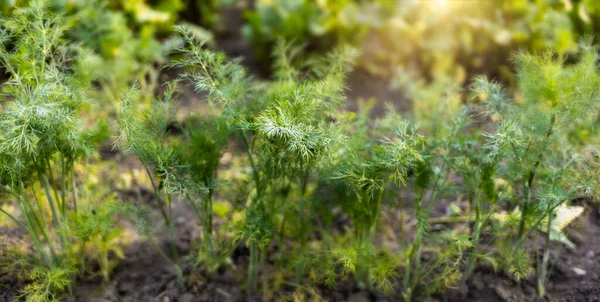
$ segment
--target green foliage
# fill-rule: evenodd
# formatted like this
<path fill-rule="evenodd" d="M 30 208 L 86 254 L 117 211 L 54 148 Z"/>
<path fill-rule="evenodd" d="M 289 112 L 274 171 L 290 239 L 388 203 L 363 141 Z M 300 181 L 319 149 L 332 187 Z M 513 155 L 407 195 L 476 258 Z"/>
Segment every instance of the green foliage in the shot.
<path fill-rule="evenodd" d="M 221 54 L 204 49 L 202 44 L 195 41 L 188 29 L 179 28 L 185 45 L 180 50 L 184 58 L 174 62 L 172 66 L 186 68 L 180 78 L 191 81 L 197 91 L 208 92 L 207 101 L 221 112 L 217 120 L 244 142 L 252 180 L 247 198 L 246 221 L 239 231 L 238 237 L 246 239 L 251 251 L 251 262 L 249 272 L 249 291 L 256 287 L 257 267 L 260 258 L 274 237 L 276 210 L 279 206 L 277 198 L 272 198 L 283 184 L 296 184 L 299 196 L 298 213 L 302 246 L 306 243 L 308 225 L 305 219 L 306 196 L 309 177 L 331 154 L 337 132 L 334 119 L 342 100 L 343 79 L 348 63 L 347 56 L 341 53 L 349 50 L 343 50 L 330 56 L 331 68 L 322 72 L 315 69 L 314 75 L 303 76 L 292 67 L 289 55 L 294 50 L 285 44 L 279 44 L 277 52 L 279 65 L 278 80 L 267 83 L 254 83 L 248 78 L 244 69 L 235 61 L 229 61 Z M 203 132 L 196 150 L 210 157 L 212 146 L 204 143 L 209 133 Z M 222 141 L 222 136 L 218 130 L 210 139 L 215 142 Z M 284 217 L 291 213 L 284 211 Z M 284 221 L 294 219 L 285 217 Z"/>
<path fill-rule="evenodd" d="M 256 3 L 256 7 L 252 10 L 246 10 L 244 14 L 247 23 L 242 30 L 245 37 L 253 46 L 257 56 L 262 60 L 266 61 L 272 52 L 278 40 L 282 40 L 300 45 L 308 45 L 314 49 L 328 50 L 335 46 L 338 41 L 359 41 L 361 36 L 365 34 L 365 27 L 361 25 L 358 16 L 361 5 L 351 0 L 330 0 L 322 1 L 288 0 L 264 1 L 260 0 Z"/>
<path fill-rule="evenodd" d="M 106 129 L 89 130 L 82 126 L 81 110 L 86 106 L 94 77 L 88 70 L 88 64 L 93 58 L 87 49 L 65 42 L 64 36 L 68 28 L 63 19 L 48 11 L 44 3 L 33 0 L 29 6 L 15 9 L 9 18 L 2 19 L 0 38 L 0 59 L 10 77 L 2 86 L 3 107 L 0 113 L 0 130 L 4 133 L 0 137 L 0 184 L 4 192 L 9 192 L 10 200 L 18 202 L 21 215 L 16 217 L 4 211 L 9 217 L 28 232 L 34 247 L 33 253 L 27 261 L 23 261 L 23 268 L 30 271 L 28 277 L 33 282 L 23 289 L 23 295 L 29 301 L 55 301 L 72 285 L 78 266 L 84 263 L 86 242 L 95 241 L 107 244 L 108 238 L 95 239 L 100 234 L 105 235 L 111 227 L 114 211 L 105 212 L 103 205 L 97 208 L 99 216 L 92 215 L 93 209 L 86 207 L 95 196 L 83 195 L 76 181 L 75 167 L 92 153 L 94 144 L 100 137 L 105 136 Z M 103 273 L 107 278 L 109 268 L 101 265 Z M 106 249 L 104 254 L 93 259 L 107 258 Z"/>
<path fill-rule="evenodd" d="M 28 273 L 28 277 L 34 282 L 25 287 L 21 295 L 17 298 L 26 298 L 25 301 L 30 302 L 52 302 L 59 301 L 60 296 L 55 293 L 65 292 L 70 287 L 71 283 L 70 275 L 74 272 L 64 268 L 56 268 L 50 269 L 43 267 L 35 267 L 32 271 Z"/>
<path fill-rule="evenodd" d="M 427 3 L 388 4 L 344 1 L 259 1 L 256 11 L 245 13 L 249 23 L 245 30 L 261 56 L 272 55 L 272 80 L 254 80 L 237 60 L 211 49 L 195 28 L 175 26 L 178 37 L 160 42 L 156 35 L 167 34 L 185 2 L 169 0 L 148 4 L 142 1 L 51 2 L 51 10 L 38 0 L 14 8 L 0 23 L 0 60 L 10 78 L 1 86 L 0 131 L 0 182 L 3 200 L 18 205 L 20 212 L 3 205 L 2 214 L 28 232 L 31 249 L 20 251 L 12 267 L 24 270 L 30 283 L 21 293 L 30 301 L 60 300 L 80 275 L 100 273 L 106 281 L 122 253 L 117 218 L 126 213 L 153 249 L 171 263 L 182 286 L 184 261 L 209 273 L 231 263 L 230 253 L 248 251 L 247 293 L 273 298 L 285 284 L 296 288 L 294 298 L 319 297 L 315 289 L 322 283 L 332 286 L 345 279 L 355 279 L 359 287 L 388 294 L 398 292 L 407 302 L 421 295 L 437 294 L 470 278 L 479 263 L 486 262 L 521 281 L 536 272 L 538 294 L 543 297 L 550 275 L 551 249 L 556 243 L 573 246 L 563 228 L 583 211 L 568 204 L 574 199 L 600 196 L 597 126 L 599 108 L 597 50 L 588 39 L 577 46 L 570 42 L 586 30 L 574 18 L 567 5 L 516 2 L 499 9 L 495 3 L 481 3 L 486 8 L 464 20 L 466 13 L 452 13 L 461 3 L 449 3 L 445 13 Z M 383 118 L 370 119 L 374 101 L 360 102 L 358 112 L 345 111 L 345 78 L 357 56 L 353 49 L 335 45 L 349 32 L 360 38 L 361 21 L 353 20 L 357 9 L 374 8 L 385 22 L 371 24 L 377 37 L 391 40 L 392 65 L 383 57 L 384 68 L 370 66 L 374 73 L 396 73 L 394 84 L 413 99 L 412 114 L 400 114 L 389 105 Z M 152 212 L 142 205 L 120 205 L 112 189 L 97 179 L 106 178 L 97 165 L 86 162 L 110 135 L 111 116 L 101 119 L 90 113 L 96 100 L 115 100 L 118 132 L 114 146 L 140 159 L 165 225 L 153 223 Z M 557 50 L 534 55 L 523 51 L 515 54 L 516 86 L 508 88 L 483 76 L 473 78 L 466 93 L 461 87 L 468 73 L 481 70 L 477 58 L 495 47 L 519 44 L 523 33 L 531 50 L 549 46 Z M 180 258 L 176 242 L 174 203 L 183 200 L 196 215 L 202 231 L 189 256 Z M 187 95 L 179 92 L 188 83 L 207 100 L 203 108 L 184 117 L 176 102 Z M 157 70 L 173 46 L 171 68 L 181 74 L 156 94 Z M 200 9 L 205 22 L 214 24 L 219 1 L 186 3 Z M 584 1 L 575 4 L 582 22 L 591 24 L 592 4 Z M 165 252 L 152 237 L 164 229 L 169 234 L 170 250 Z M 526 242 L 536 235 L 543 238 L 540 253 L 532 254 Z M 304 52 L 322 47 L 334 50 L 322 56 L 308 58 Z M 525 21 L 493 17 L 497 13 L 526 14 Z M 330 45 L 312 45 L 313 38 L 332 36 Z M 410 40 L 405 52 L 393 52 L 403 38 Z M 418 51 L 423 55 L 407 66 L 406 56 Z M 448 215 L 439 217 L 438 206 L 448 207 Z M 446 223 L 456 226 L 439 231 L 436 225 Z M 418 39 L 422 34 L 434 35 L 429 41 Z"/>
<path fill-rule="evenodd" d="M 383 250 L 375 248 L 371 243 L 350 240 L 350 243 L 339 242 L 333 247 L 326 247 L 312 251 L 299 257 L 296 266 L 307 273 L 313 282 L 322 282 L 330 287 L 335 288 L 337 281 L 347 276 L 356 275 L 357 278 L 365 277 L 369 280 L 359 280 L 370 282 L 368 285 L 381 291 L 388 294 L 392 291 L 394 280 L 398 275 L 397 269 L 398 265 L 397 260 L 390 254 Z"/>
<path fill-rule="evenodd" d="M 382 201 L 385 191 L 389 184 L 393 183 L 397 186 L 406 185 L 406 178 L 409 171 L 424 161 L 422 150 L 426 140 L 416 133 L 416 128 L 407 123 L 398 122 L 395 126 L 395 136 L 389 138 L 385 137 L 381 138 L 369 131 L 360 134 L 354 133 L 347 133 L 355 140 L 348 144 L 348 149 L 341 156 L 341 160 L 332 179 L 343 181 L 349 190 L 355 194 L 355 198 L 342 199 L 343 202 L 349 202 L 343 206 L 353 220 L 357 233 L 365 235 L 367 231 L 374 233 L 380 214 Z"/>

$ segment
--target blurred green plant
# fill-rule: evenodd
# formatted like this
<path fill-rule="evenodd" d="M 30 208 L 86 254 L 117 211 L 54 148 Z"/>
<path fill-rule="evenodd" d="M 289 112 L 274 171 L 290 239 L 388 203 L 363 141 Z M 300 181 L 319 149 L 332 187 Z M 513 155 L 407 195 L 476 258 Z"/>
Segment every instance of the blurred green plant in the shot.
<path fill-rule="evenodd" d="M 283 40 L 287 42 L 305 46 L 303 51 L 318 51 L 325 52 L 330 50 L 342 42 L 359 41 L 366 32 L 359 15 L 360 9 L 359 1 L 347 0 L 326 0 L 322 1 L 288 0 L 265 1 L 259 0 L 253 9 L 245 10 L 244 15 L 246 23 L 242 30 L 245 37 L 252 45 L 258 58 L 267 63 L 278 41 Z"/>

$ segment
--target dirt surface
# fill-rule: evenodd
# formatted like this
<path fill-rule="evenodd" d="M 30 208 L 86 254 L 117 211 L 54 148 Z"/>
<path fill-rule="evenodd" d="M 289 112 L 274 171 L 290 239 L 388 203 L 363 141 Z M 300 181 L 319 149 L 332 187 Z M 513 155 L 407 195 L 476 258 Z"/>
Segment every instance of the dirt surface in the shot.
<path fill-rule="evenodd" d="M 182 267 L 187 279 L 185 287 L 178 286 L 173 268 L 144 240 L 136 242 L 125 250 L 125 256 L 113 272 L 109 283 L 104 283 L 97 278 L 78 280 L 72 296 L 64 300 L 71 302 L 92 302 L 109 301 L 113 302 L 146 301 L 154 302 L 179 301 L 247 301 L 244 291 L 243 280 L 247 262 L 247 249 L 241 245 L 234 251 L 231 265 L 209 275 L 201 269 L 192 269 L 188 262 L 182 261 Z M 463 288 L 449 289 L 441 296 L 416 299 L 420 301 L 497 301 L 508 302 L 531 301 L 600 301 L 600 213 L 596 205 L 582 203 L 586 208 L 584 215 L 566 230 L 577 247 L 572 250 L 555 243 L 551 257 L 552 268 L 547 299 L 536 298 L 534 276 L 518 283 L 502 272 L 494 272 L 491 266 L 481 265 Z M 328 301 L 402 301 L 401 293 L 397 290 L 388 296 L 360 288 L 349 278 L 340 281 L 335 289 L 323 287 L 317 289 L 317 293 Z M 188 255 L 195 239 L 199 236 L 200 228 L 191 210 L 186 203 L 176 203 L 174 210 L 177 247 L 180 255 Z M 12 301 L 24 284 L 11 274 L 0 275 L 0 301 Z M 121 192 L 122 197 L 130 202 L 145 203 L 157 213 L 155 201 L 147 188 L 139 187 L 136 192 Z M 135 168 L 135 161 L 128 157 L 117 154 L 109 157 L 123 162 L 123 170 Z M 25 235 L 22 231 L 2 229 L 2 234 L 17 240 Z M 166 250 L 167 233 L 158 233 L 155 241 Z M 284 287 L 281 297 L 290 296 L 294 289 Z M 263 301 L 256 298 L 251 301 Z M 267 265 L 266 269 L 273 269 Z"/>
<path fill-rule="evenodd" d="M 231 270 L 220 270 L 212 274 L 203 274 L 201 270 L 193 270 L 188 261 L 182 261 L 181 266 L 187 279 L 187 284 L 183 287 L 178 285 L 176 275 L 171 264 L 166 261 L 161 255 L 146 242 L 140 241 L 128 248 L 125 259 L 121 260 L 111 277 L 111 282 L 103 283 L 99 280 L 83 280 L 78 283 L 74 291 L 74 295 L 65 301 L 82 301 L 112 301 L 116 302 L 143 301 L 153 302 L 176 301 L 192 302 L 199 301 L 241 301 L 240 285 L 233 276 Z M 189 254 L 192 243 L 199 231 L 193 212 L 186 203 L 177 203 L 174 207 L 176 239 L 179 254 L 184 256 Z M 157 235 L 159 244 L 164 251 L 168 250 L 168 236 L 164 233 Z"/>
<path fill-rule="evenodd" d="M 468 291 L 457 295 L 455 291 L 449 291 L 449 298 L 442 297 L 442 301 L 537 301 L 600 301 L 600 212 L 597 203 L 579 204 L 585 206 L 585 212 L 567 230 L 570 237 L 576 245 L 576 249 L 570 249 L 562 245 L 553 243 L 550 261 L 551 268 L 550 280 L 547 290 L 548 294 L 546 299 L 536 298 L 536 282 L 534 276 L 520 282 L 516 282 L 502 272 L 495 272 L 491 267 L 483 266 L 479 268 L 468 282 Z"/>

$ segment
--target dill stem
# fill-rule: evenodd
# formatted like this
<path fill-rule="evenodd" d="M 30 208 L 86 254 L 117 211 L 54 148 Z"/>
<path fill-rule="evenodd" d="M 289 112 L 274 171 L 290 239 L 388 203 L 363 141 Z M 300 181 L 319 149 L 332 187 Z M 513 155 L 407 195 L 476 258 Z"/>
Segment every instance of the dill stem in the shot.
<path fill-rule="evenodd" d="M 209 192 L 207 200 L 206 199 L 207 204 L 207 208 L 205 212 L 206 218 L 204 229 L 206 229 L 205 233 L 206 241 L 207 246 L 209 255 L 213 256 L 214 254 L 214 250 L 212 236 L 212 225 L 213 197 L 213 193 L 212 188 Z"/>
<path fill-rule="evenodd" d="M 304 209 L 305 207 L 306 191 L 308 179 L 308 169 L 303 170 L 301 178 L 301 186 L 299 208 L 299 219 L 300 223 L 301 241 L 301 250 L 306 246 L 308 233 L 306 229 L 305 216 Z"/>
<path fill-rule="evenodd" d="M 556 113 L 552 112 L 550 116 L 550 126 L 545 136 L 544 143 L 543 147 L 538 154 L 538 157 L 532 168 L 527 172 L 527 176 L 526 183 L 524 183 L 524 188 L 526 192 L 526 199 L 522 200 L 521 218 L 519 224 L 518 232 L 518 236 L 517 240 L 519 240 L 523 237 L 525 229 L 525 224 L 528 207 L 531 201 L 531 188 L 539 165 L 542 160 L 549 143 L 549 137 L 553 134 L 556 117 Z"/>
<path fill-rule="evenodd" d="M 370 229 L 369 232 L 369 237 L 368 237 L 370 244 L 374 239 L 375 234 L 377 227 L 379 218 L 381 210 L 381 206 L 385 189 L 388 183 L 388 181 L 384 182 L 381 188 L 378 193 L 378 195 L 376 200 L 375 215 L 371 223 Z"/>
<path fill-rule="evenodd" d="M 4 213 L 6 215 L 18 225 L 23 228 L 27 230 L 27 226 L 25 226 L 22 222 L 18 221 L 15 217 L 0 207 L 0 212 Z"/>
<path fill-rule="evenodd" d="M 212 231 L 209 230 L 209 228 L 206 224 L 206 220 L 207 220 L 204 216 L 190 195 L 186 192 L 185 194 L 187 199 L 192 207 L 196 215 L 200 221 L 202 225 L 202 230 L 204 234 L 204 243 L 205 245 L 204 249 L 210 256 L 214 255 L 214 250 L 212 238 Z"/>
<path fill-rule="evenodd" d="M 66 206 L 67 208 L 66 192 L 67 188 L 66 187 L 66 173 L 67 175 L 66 167 L 66 163 L 64 157 L 61 157 L 61 176 L 60 174 L 61 182 L 61 197 L 62 201 L 61 210 L 63 217 L 66 217 Z"/>
<path fill-rule="evenodd" d="M 54 197 L 53 197 L 51 192 L 50 191 L 50 185 L 47 178 L 44 174 L 40 173 L 38 173 L 38 175 L 40 179 L 40 183 L 42 183 L 45 192 L 49 203 L 51 208 L 52 215 L 54 224 L 58 228 L 59 221 L 59 217 L 57 211 L 57 207 L 55 203 Z"/>
<path fill-rule="evenodd" d="M 258 172 L 255 165 L 254 158 L 251 146 L 248 141 L 248 140 L 245 135 L 242 135 L 243 140 L 247 153 L 250 165 L 251 165 L 252 170 L 255 183 L 257 192 L 257 196 L 260 201 L 261 198 L 261 193 L 262 195 L 260 180 Z"/>
<path fill-rule="evenodd" d="M 51 244 L 50 245 L 50 241 L 46 228 L 46 222 L 44 217 L 43 208 L 40 200 L 37 196 L 33 187 L 31 187 L 32 194 L 35 200 L 40 213 L 39 215 L 35 215 L 36 221 L 38 224 L 41 233 L 44 238 L 48 243 L 50 250 L 51 253 L 54 258 L 56 258 L 56 255 L 54 250 Z M 33 212 L 33 208 L 29 205 L 30 210 Z M 26 198 L 25 194 L 23 198 Z"/>
<path fill-rule="evenodd" d="M 399 241 L 398 239 L 400 251 L 401 250 L 403 250 L 404 243 L 405 239 L 405 235 L 404 224 L 405 223 L 404 218 L 404 200 L 405 199 L 401 198 L 399 199 L 400 203 L 399 222 L 400 227 L 399 232 Z"/>
<path fill-rule="evenodd" d="M 250 254 L 248 274 L 248 294 L 249 296 L 255 293 L 257 289 L 258 267 L 258 260 L 260 251 L 257 246 L 255 241 L 251 240 L 250 245 Z M 257 198 L 256 200 L 258 204 L 262 201 L 263 197 L 263 190 L 258 172 L 254 159 L 251 143 L 250 145 L 247 138 L 245 135 L 242 135 L 243 141 L 247 151 L 248 159 L 252 169 L 254 180 L 256 186 Z M 254 202 L 252 206 L 258 206 Z"/>
<path fill-rule="evenodd" d="M 404 291 L 405 301 L 410 301 L 412 298 L 412 292 L 420 278 L 415 278 L 410 275 L 415 275 L 420 269 L 422 242 L 425 230 L 419 226 L 419 221 L 424 216 L 423 209 L 423 202 L 425 193 L 425 189 L 421 189 L 418 196 L 415 206 L 417 218 L 417 230 L 414 242 L 410 249 L 405 268 Z M 449 173 L 447 170 L 442 181 L 442 175 L 438 174 L 434 180 L 430 195 L 427 202 L 426 208 L 426 217 L 429 217 L 433 204 L 434 199 L 435 201 L 440 180 L 444 183 L 447 179 Z M 444 171 L 446 164 L 445 161 L 442 166 L 441 171 Z"/>
<path fill-rule="evenodd" d="M 57 208 L 63 216 L 62 218 L 64 218 L 65 214 L 63 211 L 63 207 L 62 203 L 65 201 L 61 201 L 57 190 L 57 186 L 55 182 L 55 180 L 52 169 L 48 160 L 46 163 L 46 168 L 48 172 L 48 178 L 44 175 L 48 184 L 49 188 L 51 188 L 53 193 L 54 193 L 54 199 L 56 203 Z"/>
<path fill-rule="evenodd" d="M 174 226 L 172 212 L 172 206 L 171 199 L 169 194 L 165 192 L 165 201 L 168 211 L 168 216 L 169 218 L 167 222 L 168 226 L 170 246 L 172 255 L 174 258 L 174 262 L 179 265 L 179 257 L 176 245 L 176 239 L 174 230 Z"/>
<path fill-rule="evenodd" d="M 279 232 L 279 246 L 278 250 L 279 256 L 279 260 L 280 264 L 283 263 L 284 256 L 283 253 L 285 242 L 284 243 L 285 235 L 285 228 L 287 216 L 285 215 L 284 215 L 282 220 Z"/>
<path fill-rule="evenodd" d="M 25 195 L 22 182 L 19 180 L 19 192 L 20 196 L 19 199 L 21 206 L 26 218 L 27 224 L 26 229 L 30 234 L 38 252 L 42 257 L 46 263 L 47 266 L 51 269 L 55 267 L 55 256 L 52 258 L 49 257 L 45 251 L 45 249 L 39 237 L 39 235 L 31 216 L 35 215 L 28 200 Z M 49 241 L 48 244 L 50 246 L 51 243 Z"/>
<path fill-rule="evenodd" d="M 470 250 L 465 271 L 465 281 L 472 273 L 476 258 L 475 254 L 479 240 L 482 225 L 481 216 L 481 203 L 479 198 L 475 198 L 474 202 L 475 206 L 475 216 L 474 229 L 472 234 L 472 238 L 473 246 Z"/>
<path fill-rule="evenodd" d="M 74 168 L 72 165 L 70 170 L 71 186 L 71 192 L 73 203 L 73 209 L 76 214 L 78 210 L 77 201 L 77 194 L 76 190 L 77 190 L 75 178 Z"/>
<path fill-rule="evenodd" d="M 409 250 L 408 254 L 406 258 L 404 279 L 403 280 L 403 296 L 405 301 L 411 301 L 412 293 L 412 286 L 411 282 L 413 267 L 414 259 L 417 249 L 421 249 L 420 248 L 422 233 L 418 227 L 417 232 L 414 240 Z M 415 205 L 415 209 L 418 218 L 422 210 L 422 203 L 424 196 L 424 191 L 423 189 L 419 192 L 419 196 Z M 415 270 L 417 269 L 415 266 Z"/>
<path fill-rule="evenodd" d="M 181 269 L 177 263 L 176 263 L 162 251 L 162 249 L 158 246 L 151 240 L 149 240 L 150 244 L 150 247 L 157 251 L 161 257 L 167 261 L 168 263 L 172 265 L 175 271 L 177 277 L 177 281 L 179 285 L 179 286 L 183 288 L 185 286 L 183 277 L 183 273 Z"/>
<path fill-rule="evenodd" d="M 165 210 L 164 207 L 162 200 L 160 197 L 160 191 L 156 185 L 154 181 L 153 176 L 148 167 L 143 161 L 142 163 L 147 174 L 150 180 L 154 193 L 155 198 L 158 205 L 159 205 L 159 209 L 164 220 L 168 223 L 169 219 Z"/>
<path fill-rule="evenodd" d="M 208 226 L 209 233 L 213 234 L 212 233 L 213 229 L 213 200 L 214 192 L 212 188 L 210 190 L 209 188 L 208 201 L 208 210 L 207 214 L 208 220 Z M 215 178 L 216 180 L 216 176 L 215 174 Z"/>
<path fill-rule="evenodd" d="M 101 243 L 103 246 L 101 256 L 101 272 L 103 276 L 103 280 L 106 282 L 110 281 L 109 280 L 109 266 L 107 249 L 106 245 L 106 241 L 102 241 Z"/>
<path fill-rule="evenodd" d="M 257 266 L 259 249 L 254 241 L 250 241 L 250 255 L 248 273 L 248 293 L 249 297 L 256 292 L 257 288 L 257 281 L 258 273 Z"/>
<path fill-rule="evenodd" d="M 548 220 L 546 234 L 545 238 L 546 240 L 545 244 L 543 257 L 537 280 L 537 291 L 539 297 L 545 297 L 545 284 L 548 277 L 547 272 L 550 250 L 550 238 L 552 221 L 553 217 L 551 216 L 553 215 L 552 210 L 547 213 Z"/>

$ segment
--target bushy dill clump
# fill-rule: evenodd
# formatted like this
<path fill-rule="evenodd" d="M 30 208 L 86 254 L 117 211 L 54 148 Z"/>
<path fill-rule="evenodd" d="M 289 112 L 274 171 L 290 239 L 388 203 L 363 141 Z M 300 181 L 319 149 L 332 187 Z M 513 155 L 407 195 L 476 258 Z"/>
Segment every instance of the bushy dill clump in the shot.
<path fill-rule="evenodd" d="M 22 290 L 22 294 L 32 301 L 56 301 L 62 293 L 71 288 L 78 266 L 84 262 L 86 241 L 93 240 L 88 236 L 79 236 L 71 227 L 91 228 L 91 233 L 102 232 L 104 227 L 82 215 L 92 209 L 80 203 L 75 165 L 89 156 L 98 138 L 106 136 L 104 127 L 92 131 L 83 126 L 80 112 L 88 101 L 87 97 L 94 75 L 89 68 L 93 59 L 88 50 L 65 42 L 64 35 L 68 27 L 64 19 L 49 12 L 42 1 L 32 1 L 29 6 L 15 9 L 10 16 L 2 18 L 0 24 L 0 60 L 10 77 L 1 87 L 0 136 L 0 186 L 20 205 L 21 215 L 16 217 L 2 211 L 28 232 L 34 247 L 31 257 L 21 257 L 23 266 L 28 270 L 27 276 L 33 282 Z M 78 222 L 70 221 L 77 217 Z"/>
<path fill-rule="evenodd" d="M 310 236 L 307 213 L 312 207 L 308 201 L 308 187 L 310 178 L 320 166 L 336 151 L 331 148 L 342 138 L 336 126 L 336 118 L 343 101 L 343 80 L 349 65 L 349 50 L 341 49 L 318 62 L 307 62 L 308 73 L 297 70 L 292 62 L 297 49 L 285 43 L 279 43 L 275 52 L 276 67 L 274 80 L 267 82 L 253 81 L 236 60 L 228 60 L 223 54 L 205 49 L 202 44 L 195 41 L 187 28 L 178 28 L 184 43 L 178 51 L 182 57 L 170 65 L 186 69 L 181 75 L 181 80 L 190 81 L 198 91 L 207 92 L 207 102 L 220 112 L 218 118 L 226 132 L 204 133 L 205 137 L 217 142 L 223 139 L 217 135 L 228 135 L 227 140 L 238 139 L 243 142 L 250 170 L 249 196 L 242 199 L 247 200 L 245 207 L 246 221 L 238 232 L 238 238 L 246 240 L 250 250 L 250 263 L 248 280 L 249 292 L 254 292 L 257 286 L 258 268 L 266 255 L 269 243 L 277 236 L 283 241 L 288 234 L 299 240 L 302 250 Z M 291 234 L 285 233 L 291 223 L 298 224 Z M 204 140 L 191 140 L 190 144 L 199 144 Z M 297 200 L 297 205 L 290 205 L 290 198 Z M 323 66 L 326 59 L 329 65 L 327 69 L 317 66 Z M 193 149 L 200 153 L 202 149 Z"/>
<path fill-rule="evenodd" d="M 460 182 L 452 180 L 448 183 L 452 189 L 448 193 L 465 197 L 469 205 L 464 221 L 475 222 L 469 231 L 470 243 L 464 258 L 464 278 L 470 277 L 477 259 L 491 262 L 505 269 L 517 279 L 527 278 L 533 271 L 533 258 L 522 245 L 534 230 L 540 230 L 546 240 L 545 253 L 537 259 L 538 293 L 543 296 L 548 276 L 547 266 L 551 240 L 571 244 L 563 233 L 552 222 L 562 207 L 561 214 L 570 211 L 567 205 L 572 199 L 595 192 L 595 183 L 587 168 L 595 162 L 589 151 L 594 149 L 593 140 L 581 140 L 581 130 L 596 128 L 598 91 L 597 50 L 586 40 L 580 46 L 581 52 L 576 60 L 568 64 L 560 55 L 550 52 L 539 55 L 520 53 L 515 57 L 519 92 L 514 100 L 501 85 L 481 77 L 475 78 L 471 86 L 472 97 L 469 103 L 452 116 L 446 116 L 454 122 L 437 125 L 441 132 L 433 132 L 431 143 L 446 147 L 431 149 L 430 162 L 437 159 L 447 163 L 442 169 L 460 176 Z M 482 254 L 485 246 L 480 240 L 480 235 L 490 225 L 498 238 L 496 254 Z M 456 218 L 448 217 L 447 221 L 458 222 Z M 435 125 L 435 120 L 427 120 Z"/>

